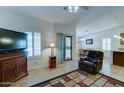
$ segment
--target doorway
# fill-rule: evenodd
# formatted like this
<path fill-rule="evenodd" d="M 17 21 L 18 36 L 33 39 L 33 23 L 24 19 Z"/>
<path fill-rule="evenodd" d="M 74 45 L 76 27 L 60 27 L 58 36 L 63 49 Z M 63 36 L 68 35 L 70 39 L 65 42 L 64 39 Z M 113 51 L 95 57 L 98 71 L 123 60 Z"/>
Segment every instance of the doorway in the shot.
<path fill-rule="evenodd" d="M 64 60 L 67 61 L 72 60 L 72 36 L 65 36 L 64 45 Z"/>
<path fill-rule="evenodd" d="M 67 35 L 62 33 L 57 33 L 56 36 L 56 43 L 57 51 L 56 55 L 58 55 L 58 60 L 60 63 L 64 63 L 64 61 L 67 61 L 72 60 L 72 36 Z"/>

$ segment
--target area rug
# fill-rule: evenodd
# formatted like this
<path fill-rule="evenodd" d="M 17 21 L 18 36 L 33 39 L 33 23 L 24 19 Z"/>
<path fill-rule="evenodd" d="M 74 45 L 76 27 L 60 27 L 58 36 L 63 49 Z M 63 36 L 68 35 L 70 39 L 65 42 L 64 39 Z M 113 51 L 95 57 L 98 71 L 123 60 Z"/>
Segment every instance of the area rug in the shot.
<path fill-rule="evenodd" d="M 34 87 L 124 87 L 124 83 L 122 82 L 109 77 L 101 74 L 93 75 L 84 71 L 80 70 L 75 70 L 75 71 L 65 74 L 50 80 L 48 80 L 44 82 L 42 82 L 38 84 L 31 86 Z"/>

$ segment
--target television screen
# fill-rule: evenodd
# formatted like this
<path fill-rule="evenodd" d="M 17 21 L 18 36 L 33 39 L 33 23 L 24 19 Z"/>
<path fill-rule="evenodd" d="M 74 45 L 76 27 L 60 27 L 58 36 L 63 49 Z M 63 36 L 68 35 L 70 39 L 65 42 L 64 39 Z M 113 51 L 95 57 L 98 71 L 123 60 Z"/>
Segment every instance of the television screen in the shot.
<path fill-rule="evenodd" d="M 17 32 L 13 31 L 0 28 L 0 51 L 16 50 L 19 49 L 25 49 L 27 46 L 27 34 L 19 32 Z"/>

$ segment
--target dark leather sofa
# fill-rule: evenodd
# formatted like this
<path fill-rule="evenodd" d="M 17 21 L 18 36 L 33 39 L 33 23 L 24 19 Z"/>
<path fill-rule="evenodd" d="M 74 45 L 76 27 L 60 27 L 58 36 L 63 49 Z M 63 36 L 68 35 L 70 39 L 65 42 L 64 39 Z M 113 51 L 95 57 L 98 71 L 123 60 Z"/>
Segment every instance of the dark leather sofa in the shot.
<path fill-rule="evenodd" d="M 79 69 L 84 70 L 93 74 L 95 74 L 99 72 L 102 68 L 103 56 L 103 52 L 99 51 L 89 50 L 87 53 L 86 57 L 84 58 L 80 58 L 79 62 L 78 60 L 78 65 Z"/>

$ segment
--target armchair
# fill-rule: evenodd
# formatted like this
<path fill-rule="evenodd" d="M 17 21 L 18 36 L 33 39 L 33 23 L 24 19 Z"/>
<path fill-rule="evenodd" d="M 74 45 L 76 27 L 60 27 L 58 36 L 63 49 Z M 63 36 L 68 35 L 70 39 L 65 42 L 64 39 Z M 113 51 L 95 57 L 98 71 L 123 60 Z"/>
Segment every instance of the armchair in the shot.
<path fill-rule="evenodd" d="M 102 68 L 103 56 L 103 52 L 91 50 L 89 50 L 86 57 L 84 58 L 80 58 L 79 62 L 78 60 L 78 65 L 79 69 L 81 69 L 91 73 L 94 74 L 98 73 Z"/>

